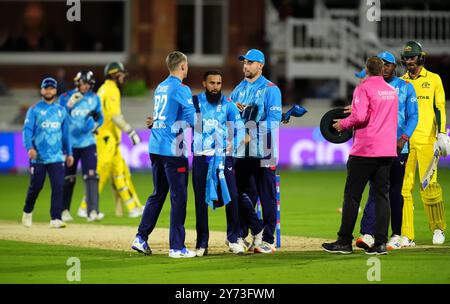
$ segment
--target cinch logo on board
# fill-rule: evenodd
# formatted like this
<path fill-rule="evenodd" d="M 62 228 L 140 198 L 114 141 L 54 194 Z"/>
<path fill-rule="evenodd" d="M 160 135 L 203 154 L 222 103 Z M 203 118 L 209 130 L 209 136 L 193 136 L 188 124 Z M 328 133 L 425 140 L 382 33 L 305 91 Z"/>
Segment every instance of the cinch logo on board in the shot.
<path fill-rule="evenodd" d="M 301 139 L 294 143 L 290 150 L 290 162 L 292 165 L 301 167 L 305 166 L 334 165 L 345 164 L 351 149 L 351 144 L 347 143 L 338 145 L 323 141 L 318 142 L 310 139 Z"/>
<path fill-rule="evenodd" d="M 48 121 L 44 121 L 43 123 L 42 121 L 41 127 L 44 128 L 51 128 L 55 129 L 60 127 L 60 122 L 54 122 Z"/>

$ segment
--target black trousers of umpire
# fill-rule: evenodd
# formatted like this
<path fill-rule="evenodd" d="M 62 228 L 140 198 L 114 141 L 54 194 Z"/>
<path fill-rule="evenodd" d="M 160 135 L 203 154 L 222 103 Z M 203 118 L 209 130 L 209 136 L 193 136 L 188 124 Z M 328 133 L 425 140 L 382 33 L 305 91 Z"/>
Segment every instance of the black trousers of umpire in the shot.
<path fill-rule="evenodd" d="M 375 245 L 386 243 L 388 238 L 388 229 L 390 217 L 389 188 L 390 170 L 394 157 L 368 157 L 350 156 L 347 162 L 347 176 L 344 195 L 344 201 L 342 213 L 341 227 L 338 233 L 338 242 L 345 244 L 351 244 L 353 238 L 352 234 L 357 220 L 358 212 L 363 192 L 368 182 L 371 182 L 375 203 L 375 225 L 374 229 Z"/>

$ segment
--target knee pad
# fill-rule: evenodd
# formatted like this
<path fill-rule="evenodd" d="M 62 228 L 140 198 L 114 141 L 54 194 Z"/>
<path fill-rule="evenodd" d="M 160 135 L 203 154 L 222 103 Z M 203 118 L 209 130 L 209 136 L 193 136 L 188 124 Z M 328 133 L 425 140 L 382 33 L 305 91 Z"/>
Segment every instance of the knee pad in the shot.
<path fill-rule="evenodd" d="M 432 231 L 436 229 L 444 230 L 446 229 L 446 225 L 444 209 L 444 205 L 442 201 L 441 202 L 433 204 L 434 205 L 424 205 L 425 212 L 427 216 L 429 224 L 429 229 Z"/>
<path fill-rule="evenodd" d="M 429 222 L 429 226 L 430 230 L 438 229 L 445 230 L 446 227 L 444 209 L 444 205 L 442 195 L 442 190 L 441 186 L 437 183 L 431 183 L 425 190 L 421 191 L 422 198 L 425 212 L 427 216 Z"/>
<path fill-rule="evenodd" d="M 116 175 L 118 176 L 113 176 L 113 183 L 115 190 L 116 188 L 118 192 L 124 191 L 124 187 L 125 188 L 126 188 L 125 190 L 128 190 L 128 188 L 126 184 L 126 180 L 124 175 Z"/>
<path fill-rule="evenodd" d="M 127 205 L 128 209 L 131 209 L 135 207 L 135 201 L 133 196 L 126 182 L 125 175 L 116 175 L 118 176 L 113 176 L 113 183 L 119 196 L 123 202 Z"/>
<path fill-rule="evenodd" d="M 424 205 L 433 205 L 441 203 L 443 201 L 442 194 L 442 189 L 439 183 L 431 183 L 425 190 L 421 191 L 421 194 Z"/>

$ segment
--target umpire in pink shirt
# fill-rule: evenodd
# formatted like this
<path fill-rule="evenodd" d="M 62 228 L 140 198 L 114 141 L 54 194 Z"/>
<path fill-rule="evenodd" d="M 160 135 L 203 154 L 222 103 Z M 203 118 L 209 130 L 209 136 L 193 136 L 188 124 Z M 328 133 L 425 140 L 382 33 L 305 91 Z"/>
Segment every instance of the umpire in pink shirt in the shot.
<path fill-rule="evenodd" d="M 337 241 L 332 243 L 321 244 L 326 252 L 347 254 L 352 252 L 353 231 L 356 223 L 361 197 L 368 182 L 372 182 L 376 208 L 375 241 L 374 246 L 366 250 L 366 254 L 387 254 L 386 247 L 390 214 L 389 193 L 389 180 L 390 168 L 394 159 L 397 155 L 397 135 L 398 101 L 396 90 L 383 80 L 382 73 L 383 61 L 376 57 L 370 57 L 365 64 L 368 77 L 356 87 L 353 95 L 351 115 L 345 119 L 336 121 L 333 127 L 339 131 L 354 128 L 353 144 L 347 164 L 347 178 L 345 188 L 341 223 Z"/>

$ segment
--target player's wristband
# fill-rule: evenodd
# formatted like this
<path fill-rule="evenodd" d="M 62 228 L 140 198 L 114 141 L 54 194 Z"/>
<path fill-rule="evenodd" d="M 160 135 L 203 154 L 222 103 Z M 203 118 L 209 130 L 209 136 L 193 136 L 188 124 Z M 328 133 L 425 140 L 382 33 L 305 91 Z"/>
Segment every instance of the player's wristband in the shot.
<path fill-rule="evenodd" d="M 402 134 L 401 138 L 405 140 L 406 141 L 410 140 L 409 139 L 409 137 L 407 135 L 403 134 Z"/>

